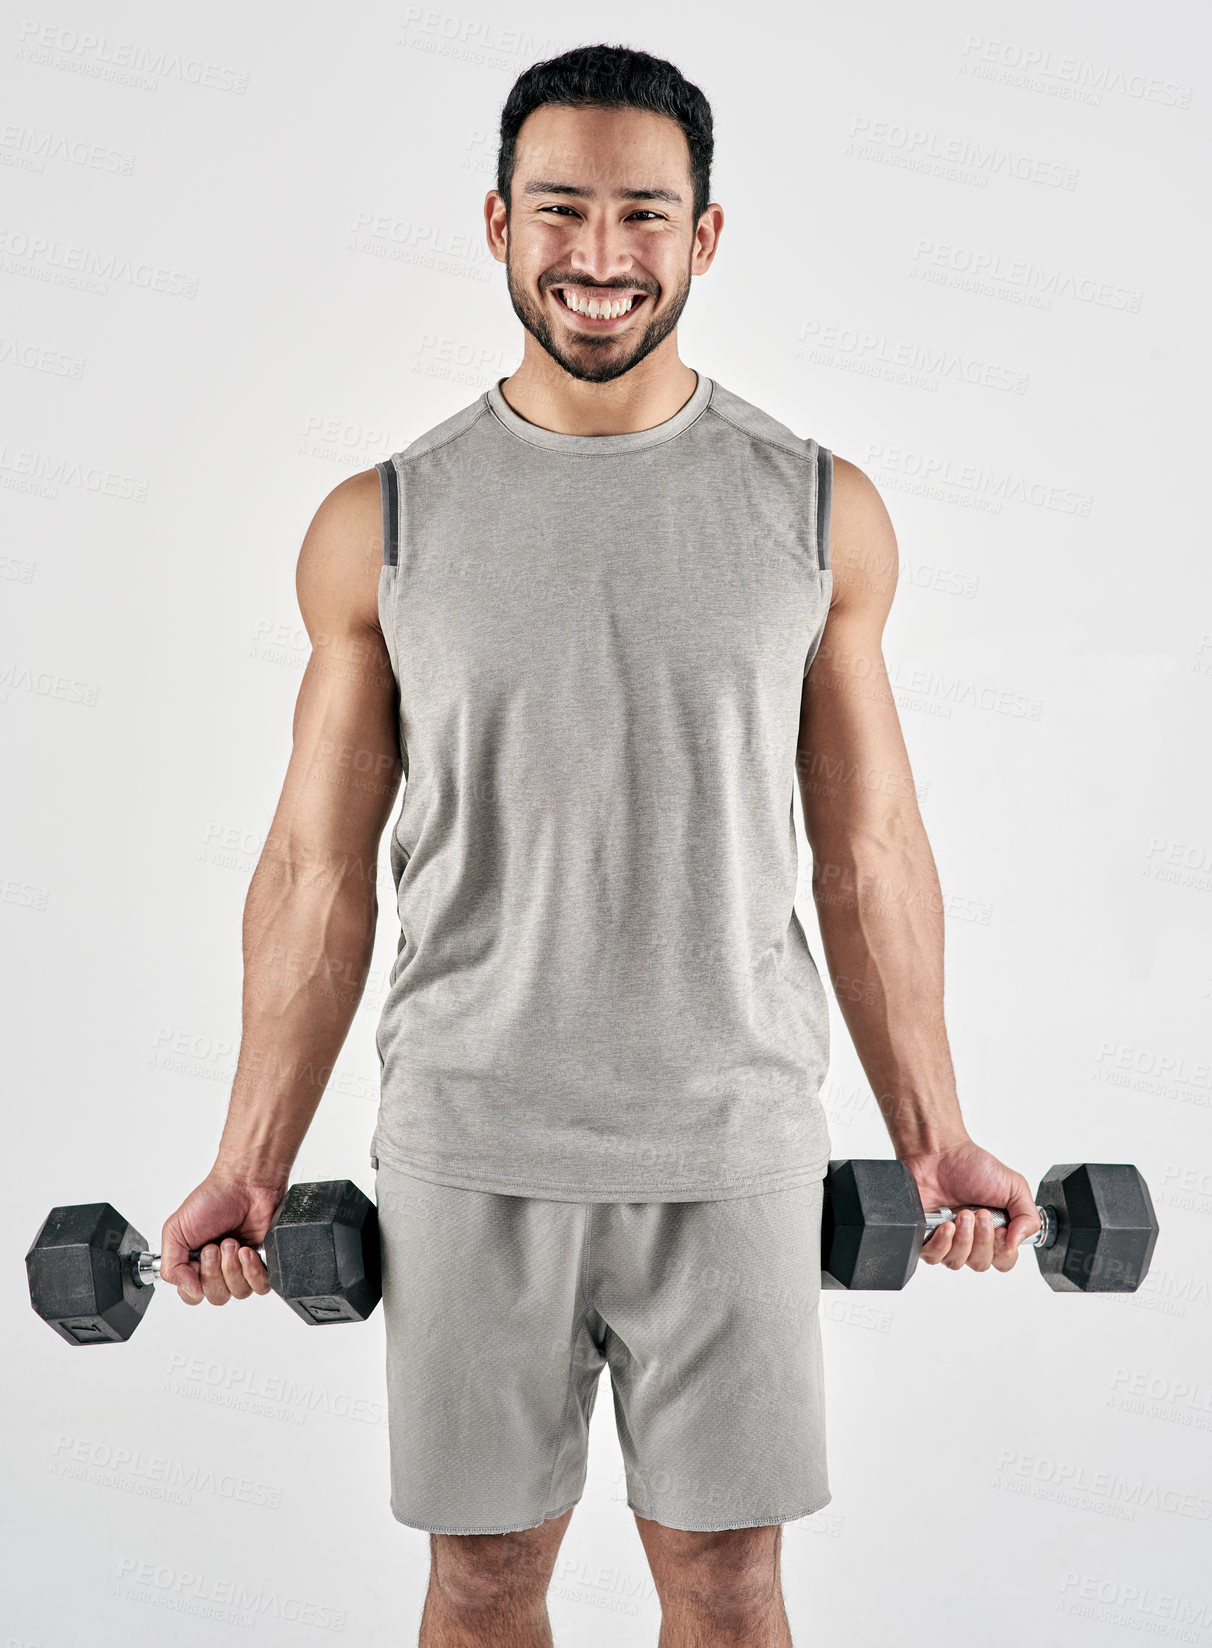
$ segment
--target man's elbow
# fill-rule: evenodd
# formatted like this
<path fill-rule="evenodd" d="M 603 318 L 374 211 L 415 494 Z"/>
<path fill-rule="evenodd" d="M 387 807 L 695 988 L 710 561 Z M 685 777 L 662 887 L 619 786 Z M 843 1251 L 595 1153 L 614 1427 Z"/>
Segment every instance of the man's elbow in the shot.
<path fill-rule="evenodd" d="M 848 816 L 835 810 L 827 820 L 806 822 L 806 831 L 815 861 L 855 864 L 880 863 L 889 859 L 915 855 L 928 845 L 923 822 L 915 804 Z"/>

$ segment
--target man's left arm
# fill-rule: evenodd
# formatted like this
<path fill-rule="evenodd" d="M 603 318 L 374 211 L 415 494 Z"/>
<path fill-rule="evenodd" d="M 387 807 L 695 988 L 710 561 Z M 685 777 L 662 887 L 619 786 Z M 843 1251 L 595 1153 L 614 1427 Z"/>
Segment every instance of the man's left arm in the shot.
<path fill-rule="evenodd" d="M 940 882 L 920 813 L 900 723 L 882 652 L 882 635 L 897 583 L 899 559 L 893 526 L 876 486 L 858 466 L 834 456 L 830 532 L 831 604 L 820 646 L 803 686 L 797 766 L 807 837 L 813 853 L 812 885 L 826 963 L 844 1020 L 882 1111 L 896 1154 L 912 1171 L 927 1210 L 943 1206 L 965 1211 L 937 1229 L 922 1248 L 923 1261 L 952 1268 L 1012 1269 L 1019 1242 L 1040 1224 L 1027 1180 L 971 1140 L 961 1113 L 943 1015 L 944 926 Z M 980 1208 L 1007 1208 L 1010 1225 L 994 1228 Z"/>

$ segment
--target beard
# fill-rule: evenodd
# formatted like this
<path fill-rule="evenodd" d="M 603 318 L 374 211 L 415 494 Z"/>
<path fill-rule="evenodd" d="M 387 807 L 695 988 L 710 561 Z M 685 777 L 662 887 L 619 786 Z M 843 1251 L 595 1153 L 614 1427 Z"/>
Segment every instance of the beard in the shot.
<path fill-rule="evenodd" d="M 569 376 L 582 382 L 607 383 L 623 376 L 654 350 L 674 331 L 690 294 L 691 276 L 688 263 L 684 280 L 660 312 L 655 306 L 647 321 L 616 335 L 578 334 L 569 328 L 558 333 L 551 325 L 542 298 L 536 299 L 515 280 L 508 245 L 506 249 L 507 286 L 513 310 L 528 333 Z M 553 281 L 542 287 L 544 293 L 561 282 Z"/>

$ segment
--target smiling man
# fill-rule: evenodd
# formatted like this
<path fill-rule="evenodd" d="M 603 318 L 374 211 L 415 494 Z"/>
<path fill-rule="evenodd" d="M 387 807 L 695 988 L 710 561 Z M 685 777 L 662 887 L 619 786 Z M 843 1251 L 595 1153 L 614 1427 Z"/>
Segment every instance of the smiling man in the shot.
<path fill-rule="evenodd" d="M 612 399 L 623 430 L 635 427 L 635 406 L 627 406 L 649 380 L 669 377 L 671 363 L 681 368 L 670 384 L 685 402 L 694 387 L 695 373 L 678 362 L 674 330 L 689 296 L 691 279 L 710 265 L 722 220 L 719 206 L 705 207 L 706 221 L 701 239 L 692 235 L 694 191 L 686 172 L 686 139 L 668 117 L 642 111 L 543 105 L 527 116 L 523 168 L 510 185 L 510 200 L 492 190 L 485 206 L 489 241 L 495 256 L 504 258 L 511 301 L 529 336 L 523 366 L 509 380 L 513 405 L 525 398 L 530 377 L 547 381 L 551 395 L 569 394 L 567 379 L 599 386 L 627 378 L 626 393 Z M 587 214 L 628 224 L 627 271 L 597 284 L 585 256 L 584 221 Z M 651 179 L 603 189 L 603 156 L 617 158 L 610 175 Z M 601 421 L 605 397 L 591 390 L 583 399 L 584 412 L 595 425 Z M 669 338 L 671 347 L 642 374 L 636 369 Z M 517 137 L 504 165 L 516 169 Z M 679 179 L 680 190 L 655 179 Z M 544 369 L 553 361 L 560 370 L 552 376 Z M 556 176 L 532 175 L 545 167 Z"/>
<path fill-rule="evenodd" d="M 602 1368 L 609 1367 L 628 1496 L 662 1606 L 661 1647 L 790 1644 L 779 1575 L 781 1525 L 828 1504 L 819 1308 L 827 996 L 798 916 L 793 795 L 799 783 L 825 958 L 848 1030 L 925 1205 L 963 1208 L 922 1249 L 927 1264 L 1008 1271 L 1038 1220 L 1027 1181 L 970 1139 L 960 1112 L 943 1020 L 942 901 L 880 647 L 897 575 L 896 538 L 867 475 L 679 358 L 676 328 L 692 287 L 717 257 L 725 214 L 709 197 L 713 126 L 705 97 L 668 62 L 623 47 L 593 46 L 532 66 L 513 86 L 502 113 L 498 185 L 485 200 L 486 234 L 525 334 L 521 366 L 389 459 L 337 486 L 319 508 L 299 556 L 298 597 L 313 642 L 283 795 L 248 897 L 241 1059 L 215 1168 L 164 1227 L 162 1273 L 192 1303 L 268 1291 L 257 1253 L 320 1095 L 355 1011 L 374 941 L 376 850 L 404 776 L 404 800 L 389 840 L 401 935 L 377 1034 L 383 1086 L 372 1148 L 383 1246 L 392 1511 L 432 1539 L 421 1648 L 537 1648 L 552 1641 L 545 1600 L 559 1545 L 585 1483 L 589 1424 Z M 1009 1209 L 1000 1229 L 973 1207 Z"/>

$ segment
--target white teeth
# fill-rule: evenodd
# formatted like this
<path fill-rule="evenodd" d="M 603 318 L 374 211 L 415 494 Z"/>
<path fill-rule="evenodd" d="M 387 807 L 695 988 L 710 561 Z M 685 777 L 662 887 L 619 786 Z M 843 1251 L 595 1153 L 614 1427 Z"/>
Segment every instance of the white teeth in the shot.
<path fill-rule="evenodd" d="M 615 318 L 627 312 L 636 300 L 636 294 L 629 295 L 622 299 L 611 302 L 600 302 L 595 299 L 586 300 L 572 289 L 561 289 L 562 298 L 568 307 L 591 318 Z"/>

